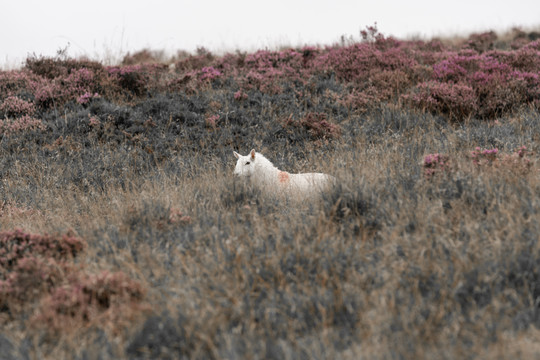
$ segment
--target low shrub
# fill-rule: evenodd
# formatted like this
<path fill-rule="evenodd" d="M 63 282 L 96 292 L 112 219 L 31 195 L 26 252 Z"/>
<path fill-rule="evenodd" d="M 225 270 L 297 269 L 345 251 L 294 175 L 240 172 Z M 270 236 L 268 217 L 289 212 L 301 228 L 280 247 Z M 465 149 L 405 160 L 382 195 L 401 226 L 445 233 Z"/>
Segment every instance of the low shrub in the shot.
<path fill-rule="evenodd" d="M 73 73 L 79 73 L 81 69 L 85 73 L 99 73 L 104 69 L 102 64 L 98 62 L 86 60 L 68 59 L 63 59 L 60 57 L 52 57 L 54 58 L 31 56 L 26 59 L 26 69 L 39 76 L 51 80 L 61 78 L 71 75 Z"/>
<path fill-rule="evenodd" d="M 13 134 L 13 133 L 46 129 L 46 127 L 40 119 L 35 118 L 28 115 L 24 115 L 15 119 L 7 118 L 3 120 L 0 120 L 0 133 L 5 134 Z"/>
<path fill-rule="evenodd" d="M 441 113 L 446 115 L 455 120 L 461 120 L 469 117 L 477 113 L 478 109 L 477 98 L 474 89 L 465 84 L 459 83 L 454 84 L 435 81 L 419 83 L 411 93 L 403 96 L 406 101 L 419 108 L 435 113 Z"/>
<path fill-rule="evenodd" d="M 481 150 L 481 147 L 476 147 L 474 151 L 471 152 L 471 157 L 474 164 L 478 166 L 489 166 L 494 164 L 497 160 L 498 148 Z"/>
<path fill-rule="evenodd" d="M 83 251 L 87 247 L 86 242 L 69 234 L 58 236 L 30 234 L 20 230 L 0 233 L 0 301 L 3 307 L 12 310 L 22 308 L 46 292 L 50 291 L 62 281 L 64 274 L 72 267 L 71 260 Z"/>
<path fill-rule="evenodd" d="M 336 138 L 340 136 L 341 130 L 339 126 L 330 122 L 325 113 L 313 113 L 309 112 L 299 120 L 296 120 L 290 117 L 284 121 L 283 126 L 286 128 L 290 127 L 298 129 L 302 129 L 308 133 L 312 139 L 325 139 Z"/>
<path fill-rule="evenodd" d="M 31 84 L 39 78 L 26 69 L 21 69 L 23 70 L 0 71 L 0 99 L 4 99 L 11 96 L 19 96 L 19 95 L 31 93 Z"/>
<path fill-rule="evenodd" d="M 0 118 L 8 117 L 13 118 L 27 115 L 31 116 L 35 114 L 36 110 L 35 104 L 32 102 L 24 100 L 17 96 L 8 96 L 0 105 Z"/>
<path fill-rule="evenodd" d="M 149 74 L 147 71 L 145 66 L 139 65 L 130 65 L 118 67 L 114 66 L 107 69 L 108 73 L 119 85 L 123 89 L 137 96 L 145 94 L 148 89 L 149 83 Z"/>
<path fill-rule="evenodd" d="M 67 283 L 54 288 L 49 295 L 43 298 L 40 305 L 39 314 L 34 317 L 33 321 L 38 327 L 46 326 L 49 330 L 62 331 L 68 330 L 73 323 L 78 326 L 94 322 L 98 320 L 104 325 L 120 325 L 115 323 L 121 321 L 123 317 L 142 310 L 141 302 L 144 296 L 144 290 L 140 283 L 121 272 L 113 273 L 106 271 L 95 274 L 89 274 L 82 272 L 77 272 L 67 277 Z"/>
<path fill-rule="evenodd" d="M 46 257 L 50 257 L 59 260 L 66 260 L 74 257 L 81 253 L 87 245 L 85 241 L 70 234 L 59 236 L 30 234 L 18 229 L 13 231 L 0 233 L 0 266 L 7 269 L 17 264 L 20 259 L 29 254 L 35 254 Z"/>
<path fill-rule="evenodd" d="M 490 32 L 477 33 L 470 35 L 466 43 L 465 47 L 472 49 L 480 53 L 490 50 L 494 49 L 494 44 L 497 39 L 497 34 L 493 31 L 488 31 Z"/>
<path fill-rule="evenodd" d="M 428 178 L 432 178 L 435 174 L 449 171 L 451 167 L 450 161 L 450 157 L 447 155 L 436 153 L 432 154 L 429 154 L 424 157 L 423 165 L 424 169 L 424 175 Z"/>
<path fill-rule="evenodd" d="M 520 174 L 524 174 L 529 172 L 533 164 L 532 159 L 531 161 L 532 152 L 528 150 L 526 146 L 522 146 L 511 154 L 501 154 L 497 148 L 489 149 L 481 149 L 480 147 L 476 147 L 474 151 L 471 152 L 470 156 L 473 163 L 477 168 L 494 168 L 508 170 Z"/>
<path fill-rule="evenodd" d="M 124 66 L 130 65 L 145 64 L 150 64 L 161 63 L 165 58 L 164 51 L 159 51 L 144 49 L 131 54 L 129 51 L 123 58 L 121 64 Z"/>
<path fill-rule="evenodd" d="M 12 316 L 24 311 L 39 301 L 39 304 L 30 320 L 33 325 L 39 327 L 46 327 L 48 331 L 71 331 L 71 323 L 77 327 L 95 321 L 108 322 L 120 322 L 125 318 L 143 310 L 144 289 L 140 283 L 122 272 L 111 273 L 106 270 L 94 275 L 87 272 L 83 265 L 73 262 L 84 250 L 88 245 L 85 241 L 70 234 L 58 236 L 30 234 L 20 230 L 0 233 L 0 311 L 8 311 Z M 187 220 L 188 219 L 175 213 L 170 220 L 174 222 Z"/>
<path fill-rule="evenodd" d="M 468 158 L 477 170 L 484 170 L 491 169 L 506 170 L 520 174 L 525 174 L 529 172 L 533 164 L 532 157 L 532 152 L 528 150 L 526 146 L 522 146 L 511 154 L 501 154 L 497 148 L 487 149 L 482 149 L 478 146 L 469 154 Z M 424 176 L 429 179 L 439 173 L 451 173 L 455 171 L 457 167 L 453 162 L 457 161 L 446 154 L 435 153 L 426 155 L 423 160 Z"/>

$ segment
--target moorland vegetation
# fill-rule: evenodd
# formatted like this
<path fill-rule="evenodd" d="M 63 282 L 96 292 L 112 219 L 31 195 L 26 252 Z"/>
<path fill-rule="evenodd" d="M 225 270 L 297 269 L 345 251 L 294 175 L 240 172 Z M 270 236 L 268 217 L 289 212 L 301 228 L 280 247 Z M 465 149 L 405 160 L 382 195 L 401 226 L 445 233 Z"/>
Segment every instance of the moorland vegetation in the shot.
<path fill-rule="evenodd" d="M 488 32 L 461 39 L 397 40 L 368 27 L 357 41 L 344 38 L 341 44 L 215 55 L 204 49 L 163 61 L 150 49 L 126 56 L 121 64 L 108 67 L 97 61 L 70 58 L 63 52 L 52 58 L 30 56 L 21 69 L 0 72 L 0 346 L 5 359 L 34 358 L 324 359 L 395 358 L 528 358 L 540 356 L 540 169 L 540 34 L 514 29 L 505 34 Z M 324 172 L 339 178 L 339 184 L 316 203 L 295 204 L 268 196 L 233 177 L 234 151 L 245 153 L 255 147 L 281 169 L 291 172 Z"/>

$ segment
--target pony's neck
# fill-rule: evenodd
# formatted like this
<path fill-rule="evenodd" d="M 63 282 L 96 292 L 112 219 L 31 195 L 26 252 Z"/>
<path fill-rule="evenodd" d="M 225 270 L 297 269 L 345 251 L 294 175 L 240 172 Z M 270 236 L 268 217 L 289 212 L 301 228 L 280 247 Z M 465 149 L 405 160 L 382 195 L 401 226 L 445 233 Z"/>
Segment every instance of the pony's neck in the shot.
<path fill-rule="evenodd" d="M 271 161 L 264 157 L 263 155 L 258 154 L 256 155 L 260 157 L 258 159 L 256 175 L 262 179 L 266 179 L 273 178 L 279 171 L 279 169 L 272 164 Z"/>

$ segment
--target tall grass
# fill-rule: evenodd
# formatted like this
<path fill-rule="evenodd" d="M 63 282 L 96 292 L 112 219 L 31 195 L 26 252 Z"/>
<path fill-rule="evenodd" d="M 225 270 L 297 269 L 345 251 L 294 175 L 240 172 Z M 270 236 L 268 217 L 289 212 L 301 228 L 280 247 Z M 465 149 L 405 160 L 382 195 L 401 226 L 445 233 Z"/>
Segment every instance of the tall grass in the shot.
<path fill-rule="evenodd" d="M 462 128 L 438 128 L 436 117 L 425 117 L 422 128 L 405 126 L 399 131 L 366 136 L 371 127 L 369 116 L 363 125 L 355 125 L 356 135 L 330 149 L 309 155 L 295 171 L 315 169 L 336 175 L 342 182 L 319 203 L 296 207 L 264 196 L 231 176 L 234 158 L 231 151 L 228 161 L 206 156 L 172 158 L 141 173 L 127 154 L 120 156 L 103 148 L 94 149 L 93 164 L 84 164 L 88 172 L 97 172 L 91 183 L 76 176 L 81 159 L 76 155 L 61 160 L 35 151 L 27 155 L 13 154 L 14 160 L 3 174 L 4 200 L 12 206 L 0 219 L 2 229 L 22 228 L 33 233 L 61 233 L 70 230 L 89 244 L 81 260 L 89 273 L 122 271 L 146 289 L 142 308 L 126 320 L 104 317 L 55 334 L 43 343 L 43 335 L 48 332 L 31 318 L 8 318 L 4 324 L 14 339 L 24 339 L 19 351 L 38 357 L 98 356 L 113 357 L 258 358 L 459 357 L 528 355 L 514 344 L 534 342 L 537 323 L 535 298 L 539 295 L 538 252 L 540 182 L 537 164 L 518 175 L 505 165 L 478 168 L 464 149 L 473 149 L 471 138 L 480 133 L 485 137 L 495 130 L 482 122 Z M 452 170 L 425 177 L 421 161 L 424 155 L 439 148 L 454 159 Z M 534 145 L 529 129 L 504 119 L 499 126 L 513 129 L 513 137 L 498 139 L 514 149 L 519 144 Z M 537 125 L 537 113 L 522 113 L 520 119 Z M 404 124 L 414 115 L 397 112 L 395 121 Z M 286 170 L 295 153 L 275 163 Z M 279 149 L 267 148 L 268 157 L 280 159 Z"/>

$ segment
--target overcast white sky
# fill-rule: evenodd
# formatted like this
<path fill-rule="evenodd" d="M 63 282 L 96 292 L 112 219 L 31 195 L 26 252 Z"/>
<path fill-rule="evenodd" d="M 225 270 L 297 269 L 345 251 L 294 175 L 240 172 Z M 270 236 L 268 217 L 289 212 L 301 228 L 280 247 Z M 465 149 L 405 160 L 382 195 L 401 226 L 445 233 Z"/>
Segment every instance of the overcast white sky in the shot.
<path fill-rule="evenodd" d="M 201 45 L 214 52 L 233 51 L 237 49 L 274 48 L 280 45 L 329 44 L 338 41 L 341 35 L 359 37 L 359 31 L 376 22 L 382 34 L 400 37 L 421 36 L 427 38 L 489 30 L 505 30 L 515 26 L 540 28 L 540 0 L 453 0 L 442 2 L 434 0 L 376 0 L 364 1 L 342 0 L 274 0 L 268 1 L 246 0 L 155 0 L 151 1 L 95 0 L 0 0 L 0 67 L 16 67 L 30 54 L 51 56 L 69 44 L 68 54 L 72 56 L 85 56 L 102 60 L 119 58 L 127 52 L 147 48 L 174 53 L 180 49 L 192 51 Z"/>

